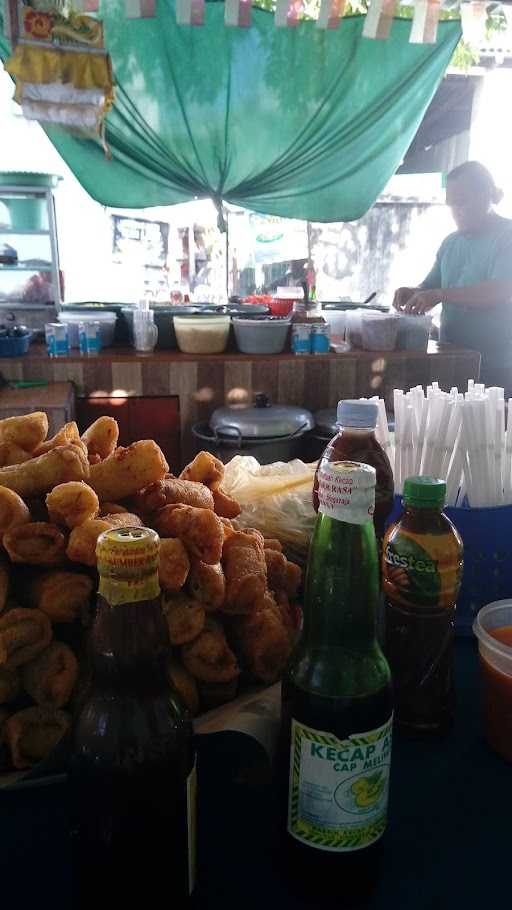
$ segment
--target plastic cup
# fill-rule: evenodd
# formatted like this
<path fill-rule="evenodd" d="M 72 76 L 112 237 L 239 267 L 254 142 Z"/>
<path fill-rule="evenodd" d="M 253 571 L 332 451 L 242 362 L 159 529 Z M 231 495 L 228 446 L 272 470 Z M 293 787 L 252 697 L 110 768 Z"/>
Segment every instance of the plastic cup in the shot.
<path fill-rule="evenodd" d="M 512 600 L 502 600 L 491 603 L 480 610 L 473 624 L 473 630 L 478 639 L 481 675 L 482 714 L 485 735 L 490 747 L 508 761 L 512 763 L 512 645 L 496 639 L 491 632 L 500 629 L 509 629 L 508 641 L 512 642 Z"/>

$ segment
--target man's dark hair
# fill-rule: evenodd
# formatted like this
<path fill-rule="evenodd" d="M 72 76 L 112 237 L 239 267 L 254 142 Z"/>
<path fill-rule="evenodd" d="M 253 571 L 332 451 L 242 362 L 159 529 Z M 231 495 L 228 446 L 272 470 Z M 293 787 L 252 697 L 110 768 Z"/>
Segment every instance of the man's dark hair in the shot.
<path fill-rule="evenodd" d="M 477 161 L 468 161 L 451 170 L 447 176 L 447 182 L 456 180 L 463 179 L 472 185 L 477 192 L 483 192 L 489 197 L 490 201 L 496 204 L 500 202 L 503 196 L 502 192 L 496 185 L 491 173 L 484 165 Z"/>

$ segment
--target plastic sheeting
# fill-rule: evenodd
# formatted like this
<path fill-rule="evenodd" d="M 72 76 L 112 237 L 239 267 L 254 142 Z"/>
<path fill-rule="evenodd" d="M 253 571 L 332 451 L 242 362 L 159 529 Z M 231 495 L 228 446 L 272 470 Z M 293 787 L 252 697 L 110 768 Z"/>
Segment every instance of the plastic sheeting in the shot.
<path fill-rule="evenodd" d="M 224 200 L 262 213 L 324 222 L 356 220 L 368 210 L 400 164 L 460 38 L 459 21 L 441 22 L 436 46 L 409 44 L 410 20 L 395 20 L 386 42 L 362 38 L 363 16 L 344 18 L 338 31 L 317 30 L 314 22 L 303 22 L 293 29 L 275 29 L 273 15 L 254 8 L 251 29 L 225 28 L 223 3 L 207 3 L 205 26 L 198 28 L 176 26 L 174 0 L 159 0 L 157 18 L 131 21 L 124 17 L 124 0 L 113 0 L 105 5 L 106 45 L 111 54 L 117 84 L 115 105 L 107 118 L 106 138 L 113 157 L 108 161 L 100 145 L 48 127 L 51 140 L 90 195 L 104 205 L 132 208 L 172 204 L 203 197 Z M 8 50 L 5 39 L 0 39 L 0 52 L 4 59 Z"/>

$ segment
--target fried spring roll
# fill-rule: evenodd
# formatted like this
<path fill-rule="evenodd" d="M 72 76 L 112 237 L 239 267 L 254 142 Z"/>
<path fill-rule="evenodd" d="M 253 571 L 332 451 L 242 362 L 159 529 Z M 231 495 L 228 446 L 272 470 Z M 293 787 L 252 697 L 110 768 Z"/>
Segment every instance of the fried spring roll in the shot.
<path fill-rule="evenodd" d="M 45 440 L 48 433 L 48 419 L 46 413 L 42 412 L 33 412 L 33 413 L 21 416 L 11 417 L 0 420 L 0 442 L 7 442 L 12 443 L 31 453 Z"/>
<path fill-rule="evenodd" d="M 31 459 L 32 454 L 19 446 L 15 443 L 7 442 L 0 442 L 0 467 L 9 466 L 21 464 Z"/>
<path fill-rule="evenodd" d="M 71 444 L 78 446 L 87 454 L 86 449 L 81 440 L 77 424 L 73 421 L 65 424 L 53 437 L 37 446 L 33 453 L 34 456 L 38 456 L 47 452 L 59 446 Z"/>
<path fill-rule="evenodd" d="M 53 623 L 69 623 L 86 614 L 94 588 L 94 582 L 90 576 L 82 573 L 60 570 L 54 570 L 42 574 L 33 580 L 29 588 L 30 603 L 47 615 Z"/>
<path fill-rule="evenodd" d="M 220 609 L 224 603 L 226 592 L 226 583 L 224 574 L 221 563 L 214 565 L 210 565 L 198 560 L 194 560 L 192 564 L 188 582 L 188 587 L 192 596 L 204 605 L 205 610 L 210 611 L 214 611 Z"/>
<path fill-rule="evenodd" d="M 15 699 L 21 690 L 21 682 L 18 674 L 16 668 L 7 668 L 4 666 L 0 666 L 0 704 L 4 704 Z"/>
<path fill-rule="evenodd" d="M 214 565 L 220 562 L 224 540 L 224 528 L 220 519 L 212 510 L 183 505 L 171 505 L 163 508 L 153 517 L 153 524 L 155 528 L 162 537 L 176 537 L 180 539 L 191 556 L 209 564 Z"/>
<path fill-rule="evenodd" d="M 167 538 L 160 541 L 159 576 L 161 588 L 165 591 L 176 593 L 181 590 L 185 583 L 189 574 L 190 566 L 190 561 L 186 550 L 181 541 L 177 539 Z"/>
<path fill-rule="evenodd" d="M 165 598 L 163 602 L 163 609 L 167 622 L 171 644 L 176 646 L 182 645 L 195 639 L 203 630 L 205 623 L 205 611 L 203 605 L 183 594 Z"/>
<path fill-rule="evenodd" d="M 237 518 L 241 512 L 240 504 L 233 498 L 220 488 L 212 490 L 212 494 L 214 503 L 214 512 L 221 517 L 231 519 Z"/>
<path fill-rule="evenodd" d="M 20 496 L 12 490 L 6 487 L 0 486 L 0 536 L 2 536 L 9 530 L 14 527 L 30 522 L 31 518 L 29 509 Z"/>
<path fill-rule="evenodd" d="M 158 445 L 153 440 L 141 440 L 126 448 L 119 448 L 101 462 L 91 465 L 89 483 L 96 492 L 100 500 L 121 500 L 134 495 L 142 489 L 163 478 L 168 471 L 168 465 Z"/>
<path fill-rule="evenodd" d="M 16 769 L 22 769 L 33 766 L 48 756 L 58 744 L 70 726 L 70 718 L 66 713 L 60 710 L 55 710 L 38 707 L 31 707 L 18 712 L 10 717 L 5 724 L 5 734 L 11 753 L 12 763 Z"/>
<path fill-rule="evenodd" d="M 105 415 L 100 417 L 90 425 L 81 437 L 87 448 L 89 456 L 97 463 L 97 460 L 103 460 L 107 458 L 115 451 L 119 436 L 119 428 L 117 422 L 114 418 Z"/>
<path fill-rule="evenodd" d="M 72 650 L 65 643 L 52 641 L 48 647 L 29 663 L 24 665 L 21 670 L 21 676 L 24 689 L 39 706 L 49 708 L 63 708 L 68 702 L 78 678 L 78 663 Z"/>
<path fill-rule="evenodd" d="M 66 553 L 71 562 L 77 562 L 92 567 L 96 567 L 96 544 L 101 533 L 114 528 L 131 527 L 142 527 L 142 522 L 139 517 L 130 513 L 122 513 L 114 515 L 108 515 L 100 519 L 91 519 L 71 531 Z"/>
<path fill-rule="evenodd" d="M 289 632 L 282 620 L 278 607 L 271 595 L 267 594 L 257 604 L 255 610 L 249 615 L 237 619 L 236 628 L 236 635 L 243 659 L 247 668 L 256 679 L 267 684 L 271 684 L 279 679 L 285 667 L 291 652 L 292 644 Z"/>
<path fill-rule="evenodd" d="M 76 446 L 68 445 L 58 447 L 45 454 L 19 465 L 15 466 L 0 468 L 0 485 L 13 490 L 24 498 L 36 497 L 47 493 L 57 484 L 73 480 L 86 480 L 89 475 L 89 465 L 83 451 Z"/>
<path fill-rule="evenodd" d="M 135 508 L 137 512 L 148 513 L 155 513 L 167 505 L 180 504 L 213 510 L 214 500 L 211 491 L 204 484 L 169 477 L 165 478 L 152 484 L 138 494 L 135 500 Z"/>
<path fill-rule="evenodd" d="M 72 481 L 67 483 L 57 485 L 46 497 L 46 505 L 51 521 L 65 526 L 71 529 L 97 516 L 99 509 L 99 501 L 95 492 L 89 485 L 82 481 Z"/>
<path fill-rule="evenodd" d="M 7 561 L 4 557 L 0 556 L 0 613 L 1 615 L 6 606 L 8 598 L 10 585 L 10 568 Z"/>
<path fill-rule="evenodd" d="M 251 612 L 255 601 L 264 595 L 267 585 L 266 565 L 264 552 L 261 541 L 254 535 L 245 531 L 233 533 L 224 544 L 222 561 L 226 580 L 226 597 L 222 609 L 225 613 L 240 614 Z"/>
<path fill-rule="evenodd" d="M 184 667 L 180 661 L 173 657 L 169 659 L 167 670 L 169 679 L 171 684 L 180 697 L 192 716 L 195 716 L 199 710 L 199 694 L 196 680 L 188 670 Z"/>
<path fill-rule="evenodd" d="M 180 474 L 180 479 L 202 483 L 209 487 L 211 490 L 218 489 L 224 477 L 225 468 L 222 462 L 210 453 L 205 451 L 200 451 L 193 460 Z"/>
<path fill-rule="evenodd" d="M 285 556 L 281 553 L 275 550 L 269 549 L 265 549 L 265 559 L 267 570 L 267 575 L 268 587 L 271 591 L 282 590 L 286 590 L 287 580 L 287 561 Z"/>
<path fill-rule="evenodd" d="M 204 629 L 196 639 L 182 647 L 182 657 L 184 665 L 196 679 L 208 683 L 227 683 L 239 677 L 239 669 L 236 657 L 228 644 L 222 627 L 212 620 L 208 619 Z"/>
<path fill-rule="evenodd" d="M 49 567 L 59 565 L 65 560 L 66 544 L 66 539 L 63 533 L 56 525 L 46 522 L 31 522 L 11 529 L 3 536 L 3 544 L 12 562 Z"/>
<path fill-rule="evenodd" d="M 52 630 L 49 618 L 42 611 L 20 608 L 15 608 L 0 617 L 0 667 L 15 668 L 28 662 L 48 646 L 52 638 Z"/>

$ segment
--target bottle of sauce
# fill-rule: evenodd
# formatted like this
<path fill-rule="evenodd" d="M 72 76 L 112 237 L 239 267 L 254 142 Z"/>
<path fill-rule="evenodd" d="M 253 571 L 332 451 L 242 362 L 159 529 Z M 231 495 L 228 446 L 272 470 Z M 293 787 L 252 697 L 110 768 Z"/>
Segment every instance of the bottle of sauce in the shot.
<path fill-rule="evenodd" d="M 450 728 L 454 714 L 453 647 L 456 604 L 463 570 L 463 545 L 458 532 L 443 512 L 446 488 L 444 481 L 428 477 L 412 477 L 404 482 L 404 511 L 398 522 L 389 528 L 384 539 L 382 571 L 384 593 L 386 601 L 386 629 L 385 650 L 392 669 L 395 698 L 395 719 L 398 727 L 406 731 L 422 733 L 444 733 Z"/>
<path fill-rule="evenodd" d="M 331 462 L 346 460 L 358 461 L 372 466 L 376 472 L 376 485 L 374 522 L 378 543 L 383 540 L 386 521 L 393 507 L 394 495 L 393 472 L 388 458 L 375 435 L 378 413 L 378 407 L 375 402 L 364 400 L 343 400 L 338 403 L 337 417 L 338 433 L 327 446 L 319 462 L 314 481 L 313 500 L 315 511 L 318 511 L 318 496 L 319 474 Z"/>
<path fill-rule="evenodd" d="M 77 906 L 146 906 L 149 894 L 168 894 L 172 907 L 187 907 L 195 876 L 195 769 L 191 722 L 169 682 L 167 668 L 170 649 L 167 624 L 161 609 L 158 576 L 159 540 L 155 531 L 145 528 L 126 528 L 103 532 L 97 543 L 98 570 L 100 578 L 97 608 L 90 636 L 91 688 L 76 720 L 70 771 L 70 788 Z"/>
<path fill-rule="evenodd" d="M 319 475 L 318 497 L 319 509 L 309 555 L 305 585 L 303 629 L 283 679 L 280 754 L 284 843 L 292 880 L 318 897 L 321 891 L 343 905 L 370 892 L 377 877 L 380 842 L 386 826 L 393 707 L 389 667 L 376 638 L 376 610 L 379 587 L 379 573 L 376 538 L 372 519 L 375 495 L 375 470 L 366 464 L 338 461 L 325 464 Z"/>

